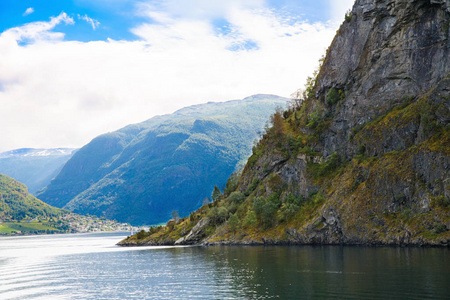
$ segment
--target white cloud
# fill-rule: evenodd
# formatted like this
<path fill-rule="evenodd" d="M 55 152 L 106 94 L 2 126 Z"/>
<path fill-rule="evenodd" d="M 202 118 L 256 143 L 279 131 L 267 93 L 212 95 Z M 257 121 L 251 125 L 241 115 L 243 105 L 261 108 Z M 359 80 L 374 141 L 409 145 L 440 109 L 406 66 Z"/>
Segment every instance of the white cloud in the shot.
<path fill-rule="evenodd" d="M 47 42 L 57 40 L 63 40 L 64 34 L 57 32 L 50 31 L 55 28 L 55 26 L 61 23 L 70 24 L 74 24 L 73 19 L 63 12 L 56 17 L 51 17 L 50 22 L 37 22 L 29 23 L 20 27 L 10 28 L 12 29 L 7 30 L 0 35 L 0 51 L 5 50 L 6 43 L 27 42 L 31 42 L 42 41 Z"/>
<path fill-rule="evenodd" d="M 346 12 L 352 8 L 355 1 L 356 0 L 338 0 L 340 1 L 333 0 L 329 0 L 329 7 L 331 12 L 332 20 L 339 23 L 343 22 Z"/>
<path fill-rule="evenodd" d="M 235 8 L 243 10 L 246 9 L 250 9 L 263 8 L 265 1 L 263 0 L 248 0 L 244 1 L 240 0 L 229 0 L 225 1 L 221 0 L 192 0 L 188 1 L 182 0 L 161 0 L 157 1 L 151 1 L 151 5 L 149 2 L 142 2 L 140 7 L 143 11 L 148 13 L 149 10 L 164 11 L 174 17 L 178 17 L 196 19 L 206 19 L 222 17 L 230 10 Z"/>
<path fill-rule="evenodd" d="M 93 30 L 96 30 L 100 24 L 101 23 L 97 20 L 91 18 L 86 15 L 82 16 L 78 14 L 78 19 L 86 21 L 89 25 L 90 24 Z"/>
<path fill-rule="evenodd" d="M 145 23 L 131 30 L 142 39 L 138 41 L 116 41 L 78 42 L 62 40 L 63 34 L 52 31 L 58 23 L 72 24 L 73 20 L 63 13 L 47 22 L 32 23 L 5 31 L 0 37 L 0 127 L 9 129 L 3 132 L 0 151 L 23 147 L 80 147 L 99 134 L 120 128 L 128 124 L 143 121 L 155 115 L 169 113 L 184 106 L 212 101 L 219 101 L 242 98 L 257 93 L 269 93 L 286 96 L 304 85 L 306 76 L 310 75 L 331 41 L 337 28 L 331 25 L 288 22 L 274 12 L 263 7 L 260 0 L 249 1 L 251 5 L 242 8 L 241 1 L 196 1 L 205 4 L 208 9 L 221 11 L 230 25 L 230 34 L 218 34 L 207 18 L 195 18 L 201 11 L 186 17 L 174 17 L 173 11 L 182 10 L 183 1 L 168 0 L 164 4 L 173 8 L 166 11 L 151 6 L 141 6 L 141 12 L 164 23 Z M 229 51 L 235 45 L 240 45 L 250 40 L 256 44 L 256 48 L 238 51 Z M 16 43 L 25 40 L 32 41 L 26 45 Z"/>
<path fill-rule="evenodd" d="M 30 8 L 27 8 L 25 12 L 24 11 L 23 16 L 26 16 L 31 14 L 34 13 L 34 9 L 32 7 L 28 7 Z"/>

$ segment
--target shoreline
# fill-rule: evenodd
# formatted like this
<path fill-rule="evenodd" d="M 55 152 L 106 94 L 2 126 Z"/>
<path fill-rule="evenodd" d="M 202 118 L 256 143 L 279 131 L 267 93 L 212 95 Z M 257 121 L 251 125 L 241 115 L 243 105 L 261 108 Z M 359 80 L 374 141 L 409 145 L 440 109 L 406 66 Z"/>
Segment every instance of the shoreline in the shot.
<path fill-rule="evenodd" d="M 117 230 L 110 230 L 106 231 L 94 231 L 74 232 L 64 232 L 44 233 L 32 234 L 28 233 L 14 234 L 0 234 L 0 240 L 1 238 L 14 237 L 23 237 L 38 236 L 42 236 L 63 235 L 70 235 L 85 234 L 106 233 L 121 233 L 121 232 L 129 234 L 129 231 Z"/>
<path fill-rule="evenodd" d="M 251 247 L 266 246 L 271 247 L 275 246 L 288 247 L 311 246 L 329 246 L 352 247 L 357 247 L 380 248 L 384 247 L 395 248 L 450 248 L 450 243 L 443 244 L 437 243 L 425 243 L 421 244 L 417 243 L 383 243 L 379 242 L 367 243 L 299 243 L 282 241 L 274 242 L 259 242 L 253 241 L 245 243 L 243 242 L 206 242 L 189 244 L 163 243 L 146 242 L 138 243 L 134 242 L 124 243 L 121 241 L 115 245 L 122 247 L 134 247 L 157 246 L 181 246 L 179 247 L 188 246 L 202 246 L 206 247 L 215 246 L 236 246 L 243 247 L 247 246 Z"/>

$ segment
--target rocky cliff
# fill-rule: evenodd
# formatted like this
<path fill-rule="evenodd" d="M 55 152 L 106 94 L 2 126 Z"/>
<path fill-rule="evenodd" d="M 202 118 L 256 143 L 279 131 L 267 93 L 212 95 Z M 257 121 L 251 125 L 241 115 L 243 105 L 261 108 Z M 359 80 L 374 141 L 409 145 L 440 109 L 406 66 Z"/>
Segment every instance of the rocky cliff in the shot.
<path fill-rule="evenodd" d="M 316 97 L 323 101 L 331 88 L 339 89 L 345 92 L 345 100 L 341 102 L 341 107 L 336 109 L 330 128 L 324 133 L 322 153 L 326 156 L 335 150 L 351 158 L 356 152 L 355 143 L 348 143 L 353 128 L 366 124 L 375 118 L 388 112 L 409 98 L 416 99 L 433 89 L 438 88 L 437 94 L 444 93 L 441 97 L 432 99 L 432 103 L 444 103 L 448 106 L 449 102 L 445 98 L 448 93 L 448 81 L 441 82 L 450 74 L 449 23 L 450 1 L 371 1 L 357 1 L 350 15 L 341 27 L 328 52 L 317 81 Z M 398 139 L 382 141 L 382 148 L 372 145 L 369 150 L 376 155 L 394 150 L 405 149 L 413 143 L 422 141 L 428 137 L 418 134 L 418 127 L 400 133 Z M 378 146 L 381 141 L 373 139 Z"/>
<path fill-rule="evenodd" d="M 450 1 L 426 0 L 358 0 L 337 33 L 315 78 L 311 78 L 306 86 L 303 100 L 294 102 L 291 109 L 272 117 L 272 126 L 253 150 L 253 154 L 233 188 L 228 189 L 219 201 L 204 207 L 185 219 L 123 241 L 124 245 L 173 243 L 304 244 L 427 245 L 449 245 L 450 233 Z"/>

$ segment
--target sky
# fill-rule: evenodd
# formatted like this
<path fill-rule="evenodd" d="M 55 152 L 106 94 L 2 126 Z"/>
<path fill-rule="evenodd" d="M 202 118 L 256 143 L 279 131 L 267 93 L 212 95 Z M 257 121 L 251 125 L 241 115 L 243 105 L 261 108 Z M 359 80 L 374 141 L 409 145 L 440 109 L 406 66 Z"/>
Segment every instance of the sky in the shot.
<path fill-rule="evenodd" d="M 272 94 L 287 97 L 296 90 L 303 87 L 307 76 L 311 75 L 330 44 L 347 11 L 353 6 L 353 0 L 96 0 L 0 0 L 0 126 L 3 130 L 0 142 L 0 152 L 21 148 L 36 148 L 81 147 L 100 134 L 117 130 L 127 125 L 144 121 L 156 115 L 171 113 L 186 106 L 214 101 L 240 99 L 256 94 Z"/>

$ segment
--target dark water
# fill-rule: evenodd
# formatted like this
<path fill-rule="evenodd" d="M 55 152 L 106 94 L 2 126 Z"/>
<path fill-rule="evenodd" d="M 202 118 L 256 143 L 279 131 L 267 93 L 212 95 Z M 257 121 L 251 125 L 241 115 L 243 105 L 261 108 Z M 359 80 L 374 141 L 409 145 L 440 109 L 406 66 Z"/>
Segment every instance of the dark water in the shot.
<path fill-rule="evenodd" d="M 434 248 L 386 248 L 340 247 L 189 247 L 177 248 L 171 247 L 121 248 L 113 245 L 124 236 L 116 234 L 90 234 L 4 238 L 0 238 L 0 299 L 450 299 L 450 250 Z"/>

